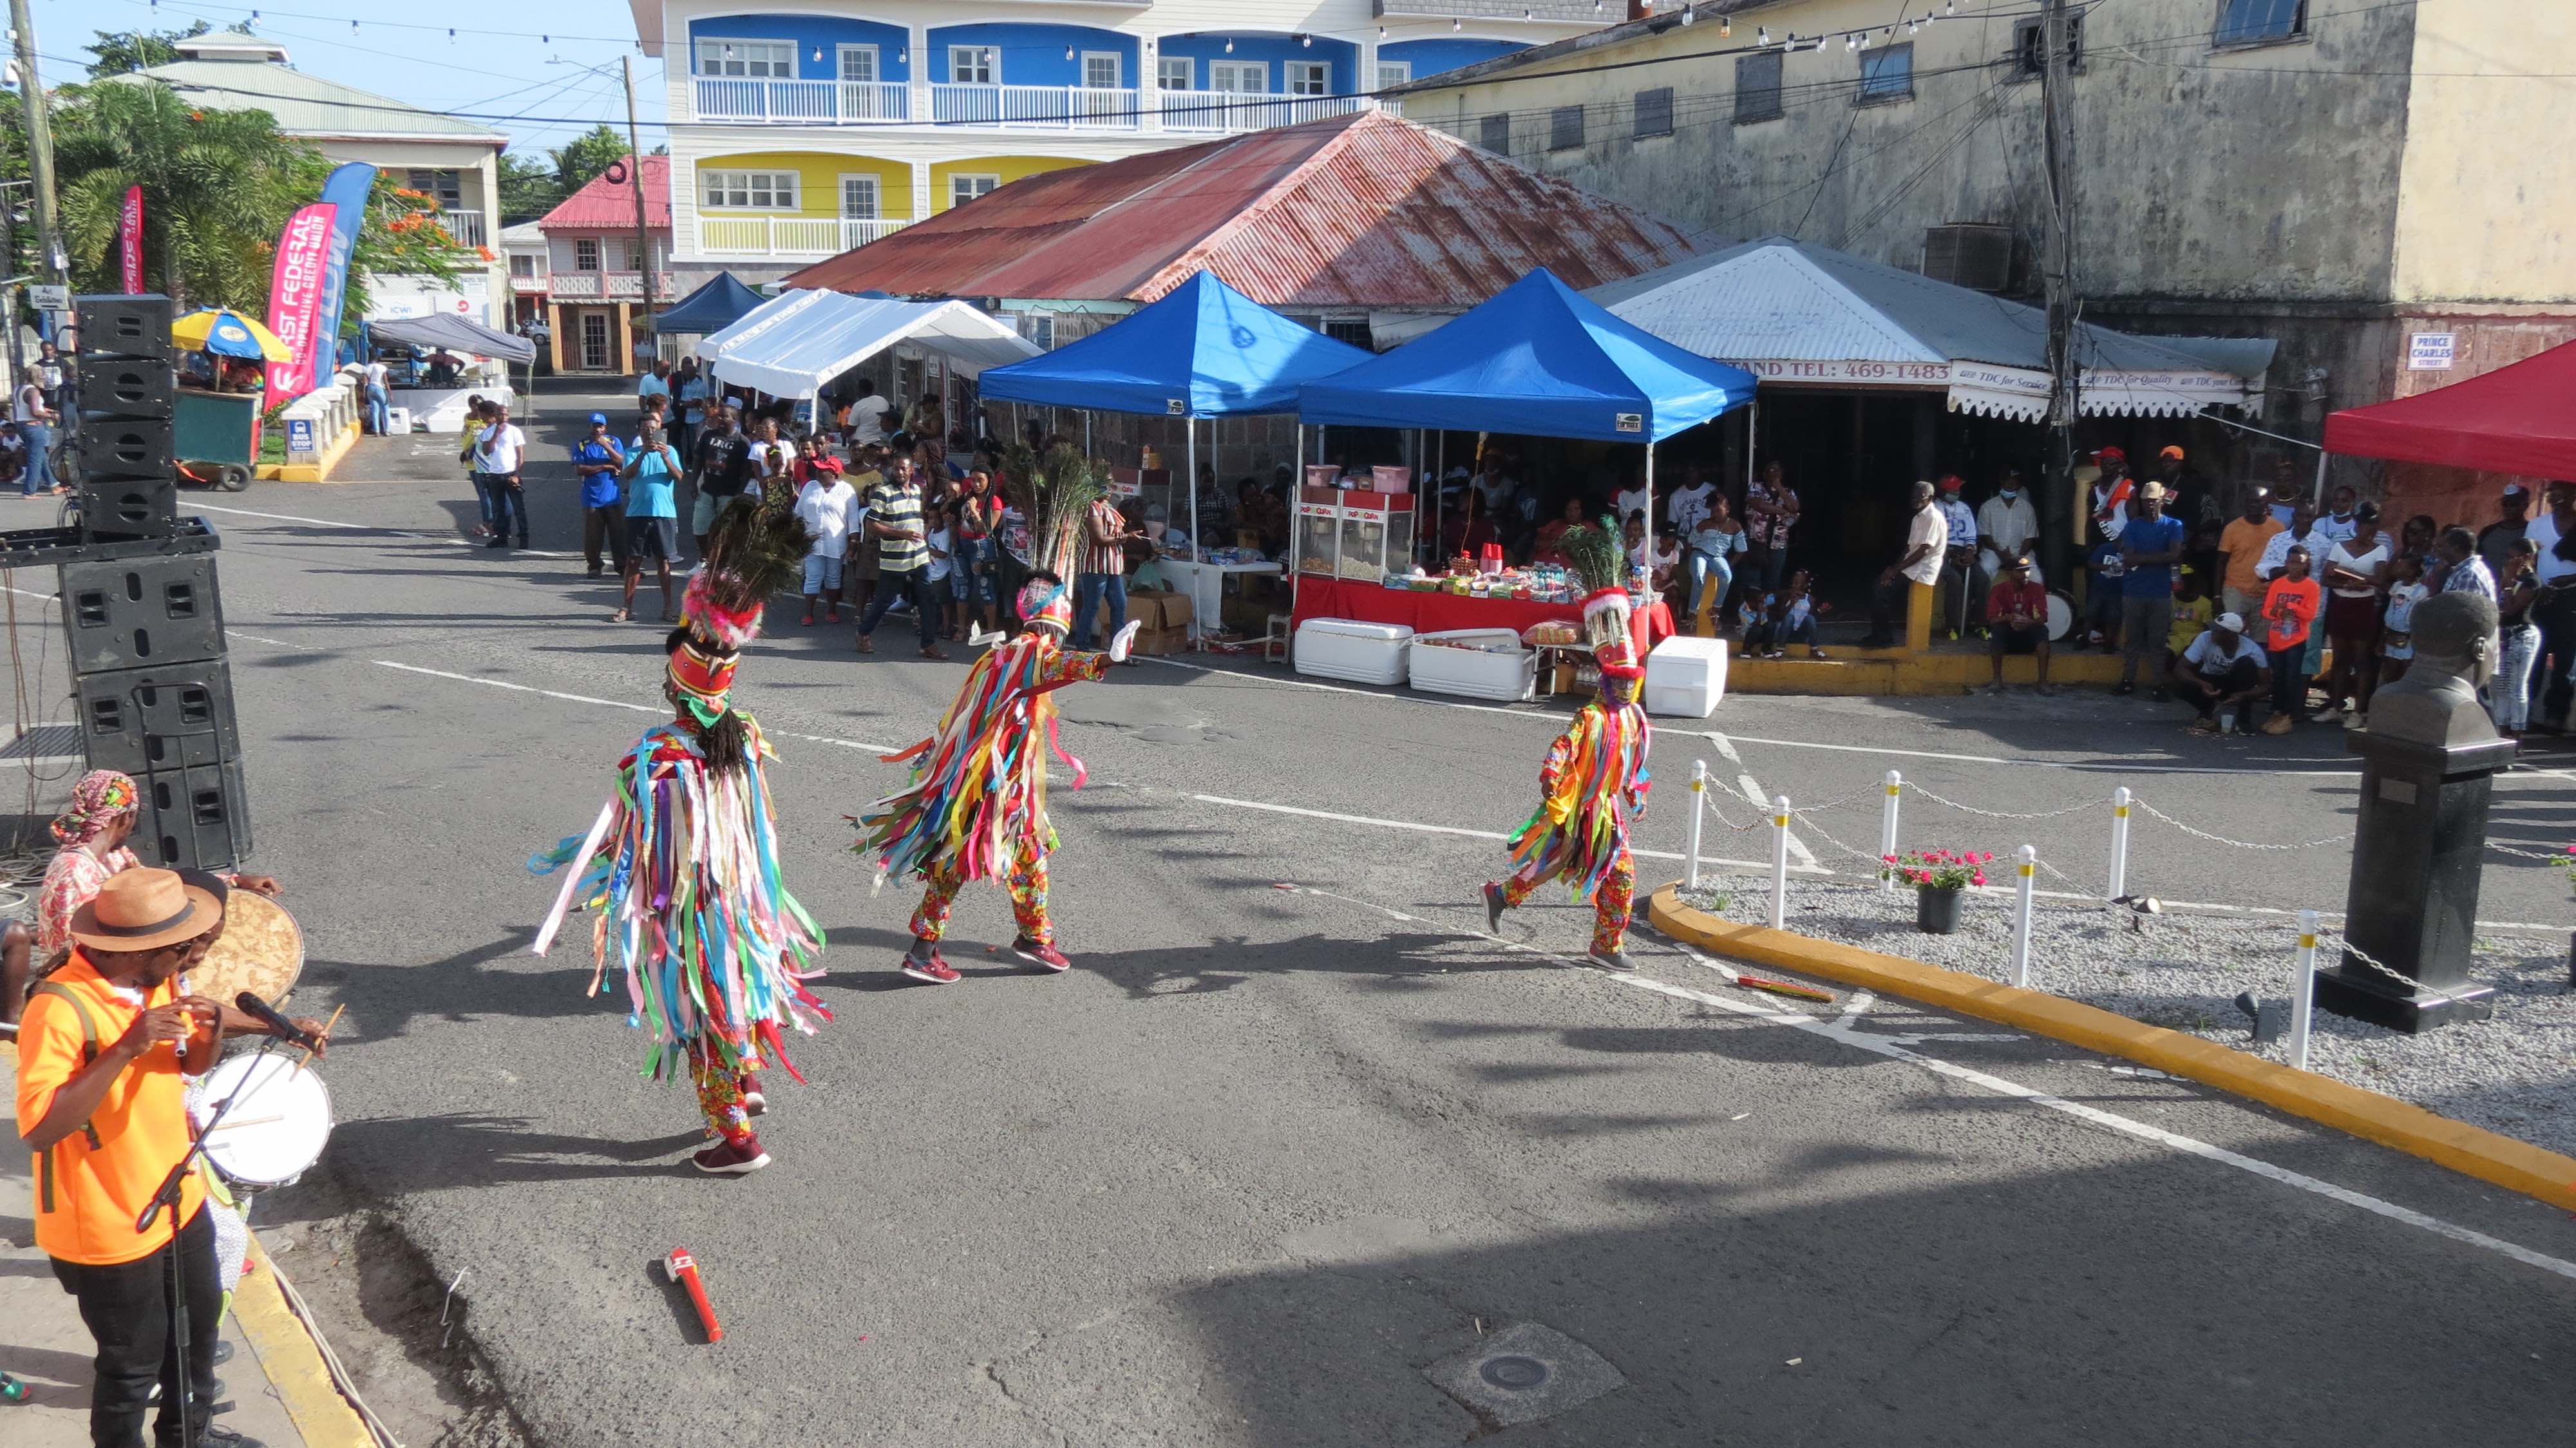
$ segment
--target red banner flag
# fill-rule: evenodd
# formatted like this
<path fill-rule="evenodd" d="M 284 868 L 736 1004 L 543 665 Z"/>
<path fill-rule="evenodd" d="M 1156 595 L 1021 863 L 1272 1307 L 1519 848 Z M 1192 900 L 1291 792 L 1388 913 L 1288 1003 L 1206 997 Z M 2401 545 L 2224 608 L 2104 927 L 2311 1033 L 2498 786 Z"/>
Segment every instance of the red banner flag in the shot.
<path fill-rule="evenodd" d="M 336 207 L 328 203 L 316 203 L 298 210 L 285 225 L 277 248 L 267 320 L 269 329 L 291 350 L 292 359 L 268 364 L 266 372 L 269 405 L 291 400 L 315 389 L 328 341 L 318 337 L 320 305 L 325 287 Z"/>
<path fill-rule="evenodd" d="M 121 287 L 126 294 L 141 294 L 144 290 L 143 231 L 143 190 L 138 185 L 129 187 L 121 207 L 119 225 Z"/>

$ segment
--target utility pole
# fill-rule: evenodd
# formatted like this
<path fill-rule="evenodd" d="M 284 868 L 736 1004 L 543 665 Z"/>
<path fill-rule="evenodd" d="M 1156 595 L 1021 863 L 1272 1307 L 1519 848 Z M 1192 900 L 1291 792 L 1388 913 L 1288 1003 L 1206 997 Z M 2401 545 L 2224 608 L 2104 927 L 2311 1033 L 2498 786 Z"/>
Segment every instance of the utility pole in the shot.
<path fill-rule="evenodd" d="M 18 304 L 20 289 L 13 280 L 0 287 L 0 324 L 5 324 L 9 383 L 13 391 L 24 379 L 23 330 L 19 323 L 20 311 Z M 0 182 L 0 268 L 14 275 L 17 256 L 16 198 L 9 193 L 23 182 Z"/>
<path fill-rule="evenodd" d="M 630 145 L 631 177 L 634 186 L 638 268 L 643 301 L 641 316 L 648 325 L 656 304 L 654 284 L 654 260 L 650 243 L 644 176 L 644 156 L 639 143 L 631 56 L 621 57 Z M 13 0 L 22 5 L 25 0 Z"/>
<path fill-rule="evenodd" d="M 33 198 L 32 211 L 38 251 L 38 274 L 50 283 L 61 284 L 66 280 L 56 224 L 53 156 L 45 90 L 39 76 L 35 33 L 28 0 L 10 0 L 11 20 L 29 152 Z"/>
<path fill-rule="evenodd" d="M 2075 295 L 2072 233 L 2075 208 L 2070 170 L 2072 159 L 2071 97 L 2068 93 L 2071 26 L 2068 0 L 2043 0 L 2040 42 L 2042 49 L 2041 81 L 2047 214 L 2043 265 L 2047 318 L 2047 358 L 2051 375 L 2044 517 L 2056 514 L 2045 500 L 2065 500 L 2076 527 L 2043 527 L 2044 566 L 2051 579 L 2071 577 L 2065 565 L 2090 500 L 2074 497 L 2072 432 L 2079 409 L 2080 366 L 2074 354 Z"/>

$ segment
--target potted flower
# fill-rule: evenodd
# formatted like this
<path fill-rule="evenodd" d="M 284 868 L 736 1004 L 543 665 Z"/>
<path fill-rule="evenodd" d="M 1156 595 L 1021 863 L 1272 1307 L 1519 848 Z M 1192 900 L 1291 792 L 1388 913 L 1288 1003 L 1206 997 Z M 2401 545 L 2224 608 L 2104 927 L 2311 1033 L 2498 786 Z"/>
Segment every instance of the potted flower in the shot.
<path fill-rule="evenodd" d="M 1933 848 L 1882 857 L 1882 878 L 1915 885 L 1918 898 L 1917 925 L 1920 932 L 1940 934 L 1956 933 L 1960 925 L 1965 887 L 1986 885 L 1987 881 L 1983 866 L 1995 858 L 1990 852 L 1984 853 Z"/>

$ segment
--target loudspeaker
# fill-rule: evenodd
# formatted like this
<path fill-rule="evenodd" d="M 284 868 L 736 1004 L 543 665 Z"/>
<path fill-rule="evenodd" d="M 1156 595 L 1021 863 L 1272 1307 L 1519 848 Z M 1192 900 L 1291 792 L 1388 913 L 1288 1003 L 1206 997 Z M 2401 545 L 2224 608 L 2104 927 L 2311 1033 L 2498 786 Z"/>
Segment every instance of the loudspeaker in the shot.
<path fill-rule="evenodd" d="M 80 488 L 80 507 L 85 528 L 92 538 L 155 537 L 172 535 L 178 526 L 176 478 L 166 474 L 159 476 L 84 476 Z"/>
<path fill-rule="evenodd" d="M 80 726 L 90 767 L 117 769 L 136 776 L 173 769 L 218 765 L 239 755 L 239 739 L 226 659 L 81 675 L 75 677 Z"/>
<path fill-rule="evenodd" d="M 166 361 L 171 344 L 171 329 L 174 318 L 172 299 L 160 294 L 87 294 L 72 299 L 83 357 L 105 355 Z"/>
<path fill-rule="evenodd" d="M 226 654 L 215 557 L 209 553 L 64 564 L 60 570 L 72 669 L 79 674 L 221 658 Z"/>
<path fill-rule="evenodd" d="M 168 418 L 90 413 L 82 418 L 78 434 L 83 472 L 91 476 L 114 475 L 171 476 L 174 423 Z"/>
<path fill-rule="evenodd" d="M 212 765 L 165 770 L 135 777 L 142 795 L 140 820 L 130 843 L 147 863 L 166 868 L 230 869 L 253 849 L 243 769 L 238 759 Z"/>
<path fill-rule="evenodd" d="M 175 378 L 166 357 L 140 357 L 93 354 L 84 348 L 77 367 L 81 404 L 85 411 L 123 417 L 171 419 L 175 400 Z"/>

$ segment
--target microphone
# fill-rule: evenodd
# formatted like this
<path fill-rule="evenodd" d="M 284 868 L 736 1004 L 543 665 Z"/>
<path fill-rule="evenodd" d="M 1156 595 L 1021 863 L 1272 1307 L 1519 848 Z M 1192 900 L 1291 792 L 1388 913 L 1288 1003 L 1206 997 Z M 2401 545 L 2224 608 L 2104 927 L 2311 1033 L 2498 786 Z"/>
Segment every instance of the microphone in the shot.
<path fill-rule="evenodd" d="M 318 1039 L 311 1033 L 295 1025 L 254 992 L 244 990 L 235 997 L 234 1006 L 260 1021 L 271 1033 L 293 1044 L 312 1050 L 319 1045 Z"/>

